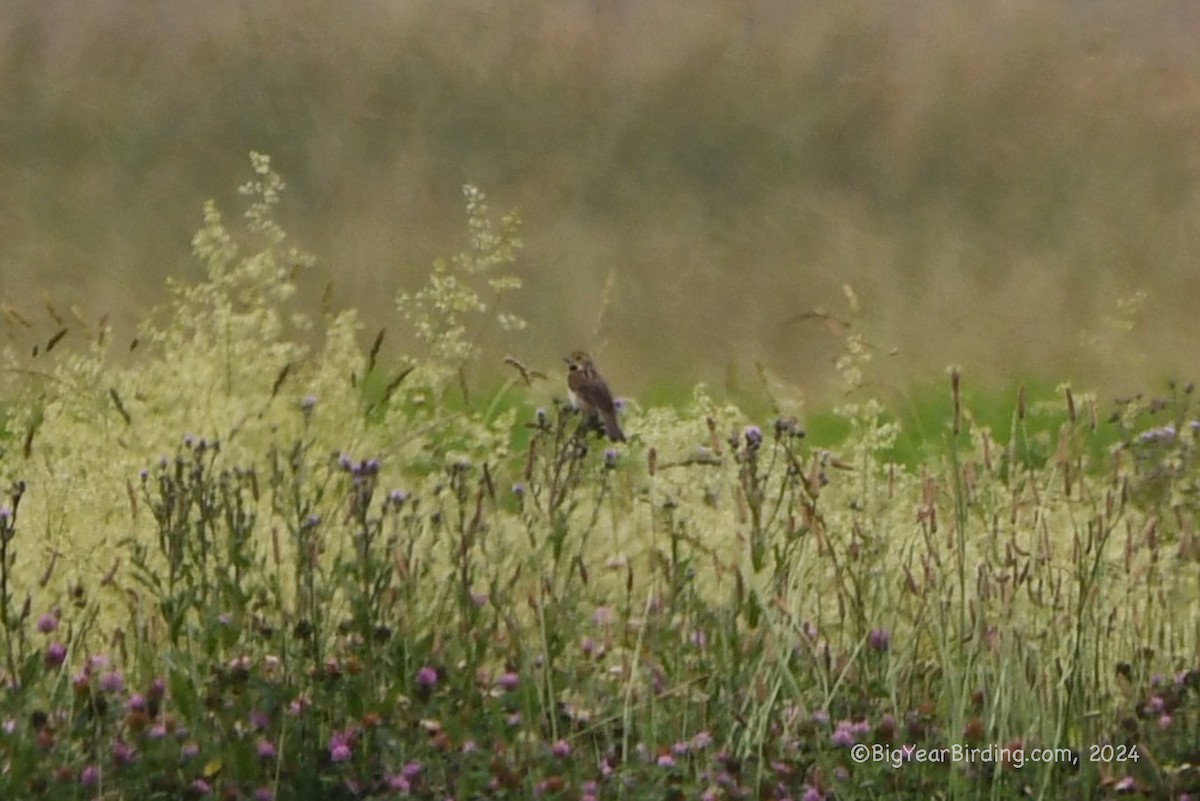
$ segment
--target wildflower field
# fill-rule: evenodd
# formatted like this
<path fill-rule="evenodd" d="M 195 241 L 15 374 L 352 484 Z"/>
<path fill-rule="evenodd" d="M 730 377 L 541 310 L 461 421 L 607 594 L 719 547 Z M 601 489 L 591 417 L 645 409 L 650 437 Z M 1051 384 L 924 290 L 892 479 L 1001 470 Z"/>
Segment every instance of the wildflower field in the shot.
<path fill-rule="evenodd" d="M 1190 384 L 1118 400 L 1068 388 L 1014 391 L 1000 414 L 973 411 L 968 376 L 951 367 L 942 379 L 945 413 L 915 436 L 870 390 L 872 346 L 850 325 L 837 367 L 844 402 L 810 422 L 765 380 L 756 411 L 745 412 L 701 386 L 672 406 L 621 404 L 627 443 L 609 445 L 563 403 L 561 367 L 522 359 L 523 319 L 504 311 L 519 243 L 516 217 L 493 218 L 477 189 L 466 188 L 468 247 L 435 266 L 422 289 L 396 293 L 396 320 L 371 325 L 352 310 L 303 316 L 291 304 L 309 261 L 275 222 L 284 183 L 256 154 L 243 217 L 231 225 L 211 203 L 192 247 L 208 272 L 200 284 L 171 286 L 171 304 L 148 317 L 134 343 L 111 342 L 106 324 L 71 319 L 32 353 L 5 352 L 0 399 L 0 675 L 0 799 L 743 799 L 1200 797 L 1200 576 L 1198 428 Z M 497 342 L 512 343 L 503 383 L 473 386 L 470 366 Z M 406 328 L 423 349 L 397 361 L 381 355 L 389 326 Z"/>

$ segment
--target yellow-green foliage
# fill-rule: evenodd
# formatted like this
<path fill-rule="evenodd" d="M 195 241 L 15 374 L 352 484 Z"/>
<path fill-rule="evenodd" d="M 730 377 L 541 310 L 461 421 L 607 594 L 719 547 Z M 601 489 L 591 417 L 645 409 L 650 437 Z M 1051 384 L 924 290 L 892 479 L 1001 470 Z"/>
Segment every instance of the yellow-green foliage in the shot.
<path fill-rule="evenodd" d="M 29 484 L 20 517 L 15 597 L 31 594 L 35 611 L 61 602 L 76 585 L 100 603 L 102 632 L 120 624 L 138 588 L 129 575 L 129 542 L 153 546 L 156 532 L 141 474 L 184 451 L 184 438 L 219 445 L 216 468 L 253 470 L 257 480 L 253 555 L 265 572 L 295 570 L 298 522 L 289 491 L 311 500 L 326 561 L 351 552 L 350 476 L 337 465 L 379 460 L 378 493 L 403 489 L 409 499 L 387 532 L 398 584 L 416 590 L 404 612 L 436 626 L 439 610 L 456 588 L 491 596 L 514 628 L 548 626 L 543 599 L 555 599 L 563 614 L 620 602 L 637 612 L 684 593 L 745 623 L 751 639 L 734 647 L 762 661 L 762 701 L 797 685 L 796 667 L 781 654 L 829 661 L 825 702 L 855 674 L 870 631 L 889 629 L 896 654 L 890 686 L 911 694 L 940 693 L 950 709 L 978 687 L 1019 689 L 997 695 L 997 718 L 1033 726 L 1039 704 L 1077 705 L 1110 697 L 1114 662 L 1139 658 L 1138 671 L 1174 669 L 1196 650 L 1200 628 L 1194 523 L 1196 432 L 1180 411 L 1168 437 L 1137 439 L 1138 409 L 1126 409 L 1122 443 L 1098 462 L 1087 447 L 1097 428 L 1096 400 L 1070 394 L 1045 406 L 1018 405 L 1010 441 L 999 441 L 960 407 L 954 371 L 955 414 L 921 466 L 892 463 L 898 427 L 866 390 L 871 350 L 854 334 L 838 367 L 847 398 L 838 411 L 850 430 L 843 442 L 808 444 L 795 420 L 784 415 L 760 428 L 702 387 L 679 409 L 626 407 L 629 443 L 610 450 L 572 432 L 579 418 L 556 408 L 530 411 L 552 392 L 513 381 L 486 400 L 469 397 L 463 373 L 481 335 L 521 332 L 525 323 L 502 309 L 503 294 L 521 286 L 507 271 L 518 249 L 516 217 L 492 224 L 480 191 L 466 188 L 470 246 L 463 255 L 436 264 L 425 288 L 397 294 L 398 310 L 426 351 L 388 366 L 358 342 L 362 324 L 353 310 L 313 320 L 292 312 L 288 303 L 311 260 L 290 244 L 273 217 L 283 184 L 265 156 L 255 155 L 243 228 L 231 231 L 211 202 L 192 245 L 208 276 L 195 286 L 172 286 L 172 302 L 144 325 L 135 358 L 117 362 L 99 343 L 81 352 L 53 351 L 33 371 L 13 353 L 5 353 L 10 396 L 1 472 Z M 1041 445 L 1047 458 L 1034 460 L 1026 427 L 1034 416 L 1057 420 L 1058 439 Z M 676 611 L 681 645 L 697 622 L 693 604 Z M 270 468 L 286 462 L 298 479 L 290 489 Z M 324 611 L 333 618 L 350 602 L 338 595 Z M 40 580 L 57 552 L 57 567 L 43 587 Z"/>

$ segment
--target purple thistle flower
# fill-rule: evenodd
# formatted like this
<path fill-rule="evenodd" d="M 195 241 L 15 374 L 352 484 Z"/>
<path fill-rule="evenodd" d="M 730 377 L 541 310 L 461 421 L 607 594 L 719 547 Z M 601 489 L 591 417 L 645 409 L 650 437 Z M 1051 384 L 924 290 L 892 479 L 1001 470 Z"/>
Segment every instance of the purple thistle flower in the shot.
<path fill-rule="evenodd" d="M 44 613 L 39 618 L 37 622 L 37 630 L 43 634 L 47 634 L 55 631 L 58 627 L 58 618 L 54 615 L 50 613 Z"/>
<path fill-rule="evenodd" d="M 762 442 L 762 433 L 760 428 L 755 425 L 750 425 L 744 428 L 743 434 L 747 448 L 752 451 L 757 450 L 760 446 Z"/>
<path fill-rule="evenodd" d="M 202 796 L 210 794 L 212 790 L 211 786 L 207 781 L 202 778 L 198 778 L 191 784 L 192 791 L 196 794 Z"/>
<path fill-rule="evenodd" d="M 127 708 L 131 711 L 145 711 L 146 705 L 146 698 L 139 693 L 133 693 L 129 698 L 127 702 Z"/>
<path fill-rule="evenodd" d="M 614 449 L 609 448 L 604 451 L 603 460 L 604 458 L 604 467 L 607 469 L 615 469 L 618 459 L 618 452 Z"/>
<path fill-rule="evenodd" d="M 256 747 L 256 751 L 259 758 L 263 760 L 272 760 L 276 758 L 277 752 L 276 748 L 270 740 L 263 738 L 258 740 Z"/>
<path fill-rule="evenodd" d="M 341 733 L 335 733 L 331 738 L 329 746 L 330 759 L 334 762 L 343 762 L 349 760 L 352 755 L 352 751 L 349 744 Z"/>
<path fill-rule="evenodd" d="M 497 678 L 496 683 L 500 688 L 509 691 L 516 689 L 520 681 L 520 675 L 514 672 L 509 671 L 502 674 Z"/>
<path fill-rule="evenodd" d="M 47 647 L 43 659 L 44 665 L 49 669 L 57 669 L 64 663 L 66 656 L 66 647 L 62 643 L 56 642 L 52 642 Z"/>
<path fill-rule="evenodd" d="M 852 725 L 847 721 L 843 721 L 838 723 L 837 727 L 831 736 L 831 743 L 836 747 L 842 748 L 852 746 L 855 742 L 855 737 Z"/>
<path fill-rule="evenodd" d="M 119 693 L 124 687 L 124 682 L 122 674 L 117 671 L 112 671 L 104 673 L 100 678 L 99 685 L 101 690 L 108 693 Z"/>
<path fill-rule="evenodd" d="M 94 764 L 89 764 L 83 768 L 80 774 L 79 781 L 80 785 L 84 787 L 91 787 L 97 784 L 100 776 L 99 768 Z"/>
<path fill-rule="evenodd" d="M 183 744 L 180 749 L 180 756 L 182 760 L 188 761 L 199 755 L 200 751 L 199 745 L 194 741 L 188 741 Z"/>
<path fill-rule="evenodd" d="M 712 745 L 713 739 L 710 733 L 705 729 L 693 735 L 690 744 L 693 749 L 702 750 Z"/>
<path fill-rule="evenodd" d="M 571 745 L 566 741 L 561 739 L 554 743 L 551 749 L 554 756 L 558 758 L 564 758 L 570 755 L 571 751 Z"/>
<path fill-rule="evenodd" d="M 421 773 L 422 769 L 421 763 L 417 761 L 410 761 L 404 765 L 401 771 L 401 775 L 412 781 Z"/>
<path fill-rule="evenodd" d="M 657 758 L 656 763 L 658 767 L 667 768 L 671 768 L 675 767 L 675 758 L 670 754 L 660 754 Z"/>
<path fill-rule="evenodd" d="M 275 796 L 272 788 L 268 786 L 264 786 L 255 790 L 253 797 L 255 801 L 274 801 Z"/>
<path fill-rule="evenodd" d="M 389 789 L 399 793 L 406 794 L 410 791 L 410 781 L 401 774 L 385 774 L 385 781 Z"/>
<path fill-rule="evenodd" d="M 317 399 L 314 395 L 307 395 L 301 402 L 301 409 L 304 414 L 310 414 L 316 405 Z"/>
<path fill-rule="evenodd" d="M 513 495 L 519 499 L 523 499 L 526 491 L 524 483 L 520 482 L 515 482 L 511 488 Z"/>
<path fill-rule="evenodd" d="M 428 666 L 424 666 L 417 671 L 416 680 L 419 686 L 426 689 L 431 689 L 436 686 L 438 679 L 437 671 L 432 667 Z"/>
<path fill-rule="evenodd" d="M 890 632 L 885 628 L 875 628 L 869 632 L 867 640 L 868 647 L 872 650 L 882 653 L 888 651 L 890 643 Z"/>
<path fill-rule="evenodd" d="M 115 740 L 110 747 L 110 754 L 115 765 L 127 765 L 132 763 L 136 757 L 136 752 L 133 747 L 121 740 Z"/>

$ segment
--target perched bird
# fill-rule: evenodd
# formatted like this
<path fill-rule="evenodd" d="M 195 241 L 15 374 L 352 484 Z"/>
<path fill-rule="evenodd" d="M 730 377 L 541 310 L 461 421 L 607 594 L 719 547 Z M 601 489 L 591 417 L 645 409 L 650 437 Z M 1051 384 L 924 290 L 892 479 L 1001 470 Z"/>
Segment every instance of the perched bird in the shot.
<path fill-rule="evenodd" d="M 584 411 L 590 417 L 598 417 L 602 421 L 605 433 L 611 441 L 625 441 L 625 436 L 621 430 L 617 421 L 614 399 L 606 383 L 595 367 L 589 355 L 582 351 L 576 351 L 564 359 L 568 366 L 567 384 L 573 404 Z"/>

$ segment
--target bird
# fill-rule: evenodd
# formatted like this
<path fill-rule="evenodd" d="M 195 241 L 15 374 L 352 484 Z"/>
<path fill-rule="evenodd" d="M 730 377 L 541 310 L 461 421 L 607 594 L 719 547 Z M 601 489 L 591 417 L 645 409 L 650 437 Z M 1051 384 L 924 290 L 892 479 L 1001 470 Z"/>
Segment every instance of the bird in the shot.
<path fill-rule="evenodd" d="M 596 368 L 590 356 L 585 351 L 576 351 L 564 359 L 568 366 L 567 384 L 572 403 L 591 417 L 598 417 L 602 421 L 605 435 L 613 442 L 624 442 L 626 438 L 617 421 L 615 403 L 608 386 Z"/>

